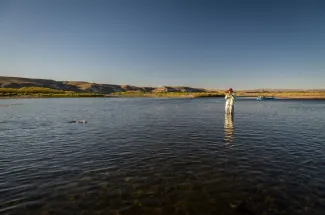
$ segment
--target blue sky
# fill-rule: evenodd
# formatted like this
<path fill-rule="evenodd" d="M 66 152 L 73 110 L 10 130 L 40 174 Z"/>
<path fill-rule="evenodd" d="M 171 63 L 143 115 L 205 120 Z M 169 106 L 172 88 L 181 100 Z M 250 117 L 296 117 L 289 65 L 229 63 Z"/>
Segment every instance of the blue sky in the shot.
<path fill-rule="evenodd" d="M 270 88 L 325 88 L 325 0 L 294 1 L 282 0 L 238 0 L 212 1 L 196 0 L 37 0 L 0 0 L 0 76 L 19 76 L 37 78 L 48 78 L 58 80 L 79 80 L 102 83 L 139 85 L 144 86 L 181 85 L 221 89 L 231 87 L 235 89 Z"/>

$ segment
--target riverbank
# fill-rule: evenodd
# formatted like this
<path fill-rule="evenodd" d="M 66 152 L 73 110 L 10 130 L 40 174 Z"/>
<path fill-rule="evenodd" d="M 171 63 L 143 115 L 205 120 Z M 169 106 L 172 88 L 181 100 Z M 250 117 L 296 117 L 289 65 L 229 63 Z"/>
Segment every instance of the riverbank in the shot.
<path fill-rule="evenodd" d="M 121 92 L 117 93 L 113 93 L 108 96 L 109 97 L 129 97 L 127 98 L 134 97 L 138 97 L 165 98 L 193 98 L 212 97 L 224 97 L 224 95 L 220 93 L 206 92 L 195 93 L 177 92 L 168 92 L 156 93 L 134 92 Z"/>
<path fill-rule="evenodd" d="M 63 95 L 38 95 L 40 94 L 34 95 L 20 95 L 4 96 L 0 96 L 0 99 L 25 99 L 46 98 L 87 98 L 85 97 L 91 98 L 89 97 L 98 98 L 194 98 L 215 97 L 222 97 L 225 95 L 213 94 L 168 94 L 170 93 L 162 94 L 149 93 L 145 94 L 115 94 L 107 95 L 103 94 L 91 95 L 71 95 L 67 94 Z"/>
<path fill-rule="evenodd" d="M 305 92 L 284 92 L 266 93 L 263 92 L 259 93 L 253 93 L 239 92 L 238 91 L 237 96 L 246 97 L 257 97 L 259 96 L 272 97 L 272 96 L 279 99 L 285 99 L 312 100 L 325 100 L 325 92 L 312 92 L 307 91 Z"/>
<path fill-rule="evenodd" d="M 137 91 L 117 92 L 108 94 L 98 93 L 77 92 L 65 91 L 60 91 L 48 89 L 45 91 L 44 89 L 26 88 L 8 92 L 0 92 L 0 99 L 18 99 L 41 98 L 82 98 L 89 97 L 116 98 L 197 98 L 220 97 L 224 97 L 224 91 L 206 92 L 141 92 Z M 268 97 L 273 96 L 279 99 L 287 99 L 320 100 L 325 100 L 325 92 L 311 92 L 309 91 L 301 92 L 251 92 L 237 91 L 236 93 L 237 97 L 248 97 L 255 98 L 259 96 L 264 96 Z"/>
<path fill-rule="evenodd" d="M 225 92 L 224 90 L 216 89 L 207 89 L 182 86 L 141 87 L 138 87 L 129 85 L 101 84 L 79 81 L 59 81 L 44 79 L 34 79 L 18 77 L 8 77 L 0 76 L 0 99 L 3 98 L 75 98 L 86 97 L 125 98 L 133 97 L 168 98 L 188 98 L 223 97 Z M 274 96 L 274 97 L 284 99 L 325 99 L 325 89 L 313 89 L 309 90 L 297 89 L 255 89 L 253 90 L 245 90 L 235 91 L 236 95 L 240 97 Z"/>
<path fill-rule="evenodd" d="M 80 98 L 101 97 L 105 97 L 105 95 L 100 94 L 96 95 L 90 94 L 75 94 L 71 95 L 67 94 L 63 94 L 47 95 L 31 94 L 29 95 L 13 95 L 7 96 L 9 95 L 4 96 L 0 96 L 0 99 L 29 99 L 46 98 Z"/>
<path fill-rule="evenodd" d="M 110 97 L 151 97 L 182 98 L 193 98 L 216 97 L 225 97 L 224 91 L 218 91 L 210 92 L 208 91 L 206 92 L 191 93 L 187 92 L 171 92 L 155 93 L 149 92 L 151 93 L 139 92 L 124 92 L 114 93 L 110 94 Z M 287 92 L 283 91 L 273 92 L 254 92 L 240 91 L 235 92 L 237 97 L 249 97 L 256 98 L 259 96 L 273 97 L 281 99 L 316 99 L 325 100 L 325 91 L 314 92 L 312 91 Z"/>
<path fill-rule="evenodd" d="M 151 94 L 148 94 L 144 95 L 95 95 L 97 96 L 91 95 L 66 95 L 46 96 L 32 95 L 24 96 L 0 96 L 0 100 L 3 99 L 29 99 L 60 98 L 185 98 L 189 99 L 202 98 L 217 98 L 224 97 L 224 95 L 192 95 L 194 94 L 186 95 L 163 95 Z M 299 100 L 325 100 L 325 96 L 311 96 L 313 95 L 308 96 L 304 95 L 303 96 L 295 95 L 297 96 L 292 96 L 276 95 L 275 98 L 278 99 Z M 255 98 L 255 96 L 247 95 L 241 95 L 240 97 Z"/>

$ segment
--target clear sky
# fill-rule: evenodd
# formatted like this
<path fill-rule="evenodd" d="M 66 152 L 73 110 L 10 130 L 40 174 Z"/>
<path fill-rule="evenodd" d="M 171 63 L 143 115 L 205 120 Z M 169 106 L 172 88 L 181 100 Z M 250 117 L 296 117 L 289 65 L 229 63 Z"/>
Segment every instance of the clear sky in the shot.
<path fill-rule="evenodd" d="M 0 76 L 17 76 L 37 78 L 48 78 L 58 80 L 79 80 L 102 83 L 139 85 L 143 86 L 182 85 L 211 88 L 221 88 L 232 87 L 236 89 L 269 88 L 325 88 L 325 0 L 213 0 L 209 1 L 199 0 L 45 0 L 0 0 Z"/>

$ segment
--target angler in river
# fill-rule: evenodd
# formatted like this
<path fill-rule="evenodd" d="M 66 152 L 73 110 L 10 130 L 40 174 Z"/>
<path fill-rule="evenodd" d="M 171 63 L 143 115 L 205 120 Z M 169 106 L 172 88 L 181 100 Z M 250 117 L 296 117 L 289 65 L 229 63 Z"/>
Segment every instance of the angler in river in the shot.
<path fill-rule="evenodd" d="M 225 97 L 226 102 L 225 107 L 225 113 L 228 114 L 233 114 L 234 112 L 234 106 L 235 94 L 233 93 L 233 89 L 231 88 L 229 88 Z"/>

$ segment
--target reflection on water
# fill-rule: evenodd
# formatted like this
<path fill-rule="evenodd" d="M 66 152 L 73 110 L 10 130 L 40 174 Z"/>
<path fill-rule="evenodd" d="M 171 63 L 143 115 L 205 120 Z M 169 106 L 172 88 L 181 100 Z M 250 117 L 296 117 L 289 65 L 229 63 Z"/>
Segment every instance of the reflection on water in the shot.
<path fill-rule="evenodd" d="M 224 100 L 212 98 L 202 99 L 165 99 L 82 98 L 78 99 L 49 99 L 21 100 L 23 105 L 0 109 L 0 214 L 45 214 L 172 215 L 240 215 L 248 214 L 263 215 L 324 215 L 325 207 L 325 185 L 324 181 L 325 147 L 325 103 L 321 101 L 285 101 L 279 100 L 264 102 L 253 100 L 239 100 L 236 104 L 236 124 L 234 129 L 234 115 L 224 115 Z M 88 123 L 82 125 L 66 122 L 84 118 Z M 0 100 L 0 105 L 13 104 L 13 100 Z"/>
<path fill-rule="evenodd" d="M 224 125 L 225 131 L 225 135 L 224 139 L 227 144 L 230 144 L 233 140 L 233 114 L 227 114 L 226 112 L 225 117 L 225 121 Z"/>

